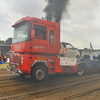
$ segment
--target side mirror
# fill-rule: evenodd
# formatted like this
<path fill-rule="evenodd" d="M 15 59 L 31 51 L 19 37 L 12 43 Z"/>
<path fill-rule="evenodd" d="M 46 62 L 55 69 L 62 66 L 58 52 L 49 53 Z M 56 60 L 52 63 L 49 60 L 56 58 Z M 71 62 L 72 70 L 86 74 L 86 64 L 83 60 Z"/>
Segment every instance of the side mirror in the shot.
<path fill-rule="evenodd" d="M 34 39 L 35 37 L 35 30 L 32 30 L 31 33 L 31 39 Z"/>

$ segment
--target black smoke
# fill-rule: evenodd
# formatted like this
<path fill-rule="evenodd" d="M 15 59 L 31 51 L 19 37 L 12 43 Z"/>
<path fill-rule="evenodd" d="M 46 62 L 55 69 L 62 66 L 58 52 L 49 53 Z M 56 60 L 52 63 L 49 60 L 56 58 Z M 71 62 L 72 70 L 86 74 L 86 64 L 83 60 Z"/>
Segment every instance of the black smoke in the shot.
<path fill-rule="evenodd" d="M 66 8 L 67 10 L 67 5 L 69 4 L 69 0 L 45 0 L 47 3 L 47 5 L 43 11 L 47 14 L 46 15 L 45 19 L 51 21 L 60 22 L 63 16 L 63 14 L 66 10 L 67 11 Z M 67 13 L 67 12 L 66 12 L 66 13 Z"/>

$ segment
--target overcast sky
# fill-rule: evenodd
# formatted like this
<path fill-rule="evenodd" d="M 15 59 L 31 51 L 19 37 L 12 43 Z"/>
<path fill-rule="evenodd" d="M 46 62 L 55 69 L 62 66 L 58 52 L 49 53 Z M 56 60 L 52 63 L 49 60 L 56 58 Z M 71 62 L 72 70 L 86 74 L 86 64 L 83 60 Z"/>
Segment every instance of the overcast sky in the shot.
<path fill-rule="evenodd" d="M 70 43 L 75 47 L 80 49 L 86 48 L 84 47 L 90 48 L 90 42 L 91 42 L 94 49 L 100 49 L 100 0 L 70 0 L 70 3 L 68 7 L 68 15 L 66 11 L 64 14 L 63 19 L 61 22 L 61 41 L 65 42 L 69 42 Z M 1 40 L 5 40 L 9 37 L 12 37 L 13 35 L 13 29 L 11 26 L 18 20 L 23 17 L 29 16 L 34 17 L 40 18 L 45 17 L 45 13 L 43 11 L 46 5 L 45 0 L 0 0 L 0 36 Z"/>

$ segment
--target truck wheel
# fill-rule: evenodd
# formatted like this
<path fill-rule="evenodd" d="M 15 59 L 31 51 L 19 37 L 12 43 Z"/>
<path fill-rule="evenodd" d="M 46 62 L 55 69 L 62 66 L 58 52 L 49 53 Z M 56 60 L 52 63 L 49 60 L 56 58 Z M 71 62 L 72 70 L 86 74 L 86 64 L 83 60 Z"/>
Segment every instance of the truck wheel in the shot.
<path fill-rule="evenodd" d="M 46 75 L 46 71 L 45 68 L 44 68 L 41 66 L 36 66 L 36 67 L 32 69 L 32 79 L 35 81 L 40 81 L 44 79 L 45 79 Z"/>
<path fill-rule="evenodd" d="M 79 66 L 77 69 L 77 75 L 81 76 L 82 74 L 83 76 L 84 71 L 83 67 Z"/>

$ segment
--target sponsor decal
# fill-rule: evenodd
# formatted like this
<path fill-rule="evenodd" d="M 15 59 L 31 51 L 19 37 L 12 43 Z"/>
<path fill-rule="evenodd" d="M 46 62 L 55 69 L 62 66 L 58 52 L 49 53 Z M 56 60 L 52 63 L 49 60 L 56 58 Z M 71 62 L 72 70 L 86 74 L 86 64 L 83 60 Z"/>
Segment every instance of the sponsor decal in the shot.
<path fill-rule="evenodd" d="M 45 50 L 45 47 L 43 46 L 36 46 L 33 48 L 40 51 Z"/>
<path fill-rule="evenodd" d="M 53 59 L 48 59 L 48 61 L 53 61 Z"/>
<path fill-rule="evenodd" d="M 64 47 L 63 48 L 62 53 L 66 55 L 68 54 L 68 49 Z"/>
<path fill-rule="evenodd" d="M 75 66 L 77 61 L 77 59 L 75 58 L 69 58 L 61 57 L 60 60 L 60 65 L 68 65 Z"/>
<path fill-rule="evenodd" d="M 49 40 L 50 44 L 54 44 L 54 32 L 52 31 L 50 31 L 49 36 Z"/>
<path fill-rule="evenodd" d="M 38 58 L 38 60 L 44 60 L 44 58 Z"/>

